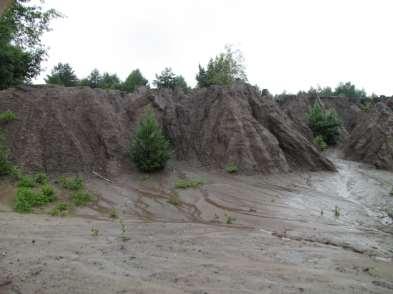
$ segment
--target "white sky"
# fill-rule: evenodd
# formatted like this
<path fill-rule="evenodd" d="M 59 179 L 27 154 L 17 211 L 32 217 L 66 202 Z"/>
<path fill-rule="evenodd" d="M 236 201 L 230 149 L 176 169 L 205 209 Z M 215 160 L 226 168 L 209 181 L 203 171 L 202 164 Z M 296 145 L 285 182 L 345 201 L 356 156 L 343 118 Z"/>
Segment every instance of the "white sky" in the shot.
<path fill-rule="evenodd" d="M 46 5 L 62 12 L 67 17 L 53 22 L 53 31 L 44 35 L 44 41 L 50 48 L 48 61 L 44 65 L 46 70 L 38 81 L 42 81 L 57 62 L 69 62 L 80 78 L 87 76 L 93 68 L 117 74 L 122 80 L 136 67 L 151 81 L 165 67 L 171 67 L 176 74 L 182 74 L 190 85 L 194 85 L 199 62 L 204 66 L 210 58 L 223 51 L 225 44 L 232 44 L 243 52 L 248 77 L 251 84 L 257 84 L 262 88 L 268 88 L 272 93 L 295 92 L 301 89 L 307 90 L 311 86 L 334 86 L 341 81 L 351 81 L 369 93 L 393 95 L 393 16 L 393 0 L 387 0 L 199 0 L 140 0 L 136 1 L 114 0 L 109 1 L 97 0 L 46 0 Z"/>

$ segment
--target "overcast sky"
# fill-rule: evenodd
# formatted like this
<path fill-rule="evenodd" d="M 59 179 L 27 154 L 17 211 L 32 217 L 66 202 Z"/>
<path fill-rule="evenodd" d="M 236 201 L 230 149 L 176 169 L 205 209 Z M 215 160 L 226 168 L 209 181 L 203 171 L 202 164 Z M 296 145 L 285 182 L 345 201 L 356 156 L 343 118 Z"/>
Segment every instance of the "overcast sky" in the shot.
<path fill-rule="evenodd" d="M 66 17 L 52 22 L 53 31 L 44 35 L 44 41 L 50 48 L 48 61 L 43 65 L 46 69 L 38 81 L 42 80 L 55 64 L 62 62 L 70 63 L 80 78 L 87 76 L 93 68 L 118 74 L 122 80 L 136 67 L 151 81 L 165 67 L 172 67 L 175 73 L 183 75 L 189 84 L 194 85 L 199 63 L 205 65 L 211 57 L 222 51 L 226 44 L 232 44 L 243 52 L 246 69 L 250 83 L 269 89 L 272 93 L 292 92 L 318 85 L 334 86 L 341 81 L 351 81 L 369 93 L 393 95 L 393 0 L 387 0 L 198 0 L 113 0 L 109 1 L 93 0 L 46 0 L 46 5 L 62 12 Z"/>

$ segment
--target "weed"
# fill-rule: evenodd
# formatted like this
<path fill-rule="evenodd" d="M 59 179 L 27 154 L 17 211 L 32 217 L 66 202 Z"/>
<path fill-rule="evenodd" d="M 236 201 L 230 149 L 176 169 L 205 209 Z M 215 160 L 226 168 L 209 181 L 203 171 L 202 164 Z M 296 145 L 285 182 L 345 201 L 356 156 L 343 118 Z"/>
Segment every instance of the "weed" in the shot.
<path fill-rule="evenodd" d="M 4 122 L 5 123 L 10 122 L 16 120 L 16 115 L 15 113 L 10 111 L 8 111 L 0 113 L 0 122 Z"/>
<path fill-rule="evenodd" d="M 83 189 L 83 179 L 78 176 L 76 177 L 60 177 L 60 182 L 63 188 L 70 190 L 77 191 Z"/>
<path fill-rule="evenodd" d="M 56 200 L 54 188 L 48 184 L 44 184 L 46 185 L 42 186 L 41 190 L 42 194 L 52 201 Z"/>
<path fill-rule="evenodd" d="M 84 206 L 88 204 L 88 203 L 92 201 L 92 196 L 88 193 L 84 191 L 77 191 L 72 194 L 71 199 L 75 206 Z"/>
<path fill-rule="evenodd" d="M 49 183 L 48 182 L 48 178 L 46 174 L 44 173 L 36 173 L 33 178 L 34 178 L 34 182 L 37 184 L 41 185 Z"/>
<path fill-rule="evenodd" d="M 99 235 L 99 230 L 96 228 L 92 227 L 91 230 L 91 235 L 95 237 Z"/>
<path fill-rule="evenodd" d="M 70 208 L 68 204 L 66 203 L 59 203 L 50 211 L 50 215 L 55 216 L 60 216 L 62 217 L 68 215 Z"/>
<path fill-rule="evenodd" d="M 121 219 L 119 222 L 121 226 L 121 233 L 120 238 L 121 238 L 123 242 L 128 241 L 130 238 L 126 236 L 127 227 L 123 222 Z"/>
<path fill-rule="evenodd" d="M 22 187 L 18 188 L 15 200 L 15 210 L 18 212 L 31 212 L 33 207 L 40 206 L 47 204 L 53 201 L 54 199 L 54 195 L 50 196 L 45 195 L 42 193 L 37 192 L 32 189 L 28 187 Z"/>
<path fill-rule="evenodd" d="M 341 212 L 340 214 L 340 208 L 337 206 L 335 206 L 334 213 L 335 217 L 338 217 L 336 218 L 340 217 Z"/>
<path fill-rule="evenodd" d="M 225 223 L 227 224 L 231 224 L 235 222 L 236 220 L 236 218 L 231 216 L 226 213 L 225 212 L 224 218 L 225 216 Z"/>
<path fill-rule="evenodd" d="M 174 192 L 169 196 L 168 203 L 169 203 L 175 206 L 180 206 L 181 204 L 181 203 L 178 193 Z"/>
<path fill-rule="evenodd" d="M 192 180 L 182 179 L 178 179 L 175 184 L 175 188 L 180 189 L 196 188 L 202 185 L 203 185 L 203 181 L 199 180 Z"/>
<path fill-rule="evenodd" d="M 313 144 L 317 146 L 318 147 L 320 151 L 325 151 L 328 147 L 326 143 L 321 135 L 316 136 L 313 140 Z"/>
<path fill-rule="evenodd" d="M 393 187 L 392 190 L 390 192 L 390 196 L 392 196 L 393 198 Z"/>
<path fill-rule="evenodd" d="M 225 166 L 225 171 L 229 173 L 237 173 L 238 171 L 238 166 L 234 163 L 230 163 Z"/>
<path fill-rule="evenodd" d="M 32 188 L 36 186 L 36 183 L 33 177 L 32 176 L 24 175 L 22 176 L 21 176 L 18 183 L 18 187 Z"/>
<path fill-rule="evenodd" d="M 110 218 L 114 219 L 118 218 L 118 216 L 117 212 L 115 208 L 112 208 L 109 215 Z"/>

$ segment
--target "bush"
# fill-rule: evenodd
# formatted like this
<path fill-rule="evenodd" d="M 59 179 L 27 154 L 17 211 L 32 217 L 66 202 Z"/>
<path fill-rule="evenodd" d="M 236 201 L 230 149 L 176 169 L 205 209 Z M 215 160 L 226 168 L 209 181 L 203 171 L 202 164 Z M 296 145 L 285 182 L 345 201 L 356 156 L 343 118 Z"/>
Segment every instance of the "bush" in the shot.
<path fill-rule="evenodd" d="M 60 177 L 60 182 L 63 188 L 75 191 L 83 189 L 83 182 L 82 178 L 78 177 Z"/>
<path fill-rule="evenodd" d="M 199 180 L 194 180 L 180 179 L 176 181 L 175 187 L 178 189 L 196 188 L 202 185 L 203 185 L 203 181 Z"/>
<path fill-rule="evenodd" d="M 34 179 L 35 183 L 40 185 L 47 184 L 48 182 L 48 178 L 46 174 L 44 173 L 37 173 L 34 175 Z"/>
<path fill-rule="evenodd" d="M 52 202 L 52 201 L 56 200 L 54 188 L 51 186 L 47 184 L 45 184 L 41 189 L 42 194 L 46 197 Z"/>
<path fill-rule="evenodd" d="M 59 203 L 50 211 L 50 215 L 55 216 L 65 216 L 69 214 L 70 208 L 68 204 L 66 203 Z"/>
<path fill-rule="evenodd" d="M 38 206 L 44 205 L 54 201 L 54 195 L 49 196 L 42 193 L 37 192 L 30 188 L 26 187 L 20 187 L 17 191 L 15 202 L 15 210 L 18 212 L 31 212 L 32 208 Z"/>
<path fill-rule="evenodd" d="M 181 205 L 181 201 L 179 195 L 175 192 L 171 194 L 168 199 L 168 203 L 174 206 L 176 206 L 176 207 Z"/>
<path fill-rule="evenodd" d="M 313 140 L 314 145 L 319 146 L 317 147 L 321 150 L 319 151 L 325 151 L 327 148 L 328 147 L 326 143 L 321 135 L 317 135 L 319 136 L 316 136 Z"/>
<path fill-rule="evenodd" d="M 58 63 L 52 70 L 51 74 L 46 77 L 45 81 L 47 84 L 51 84 L 62 85 L 66 87 L 77 86 L 79 83 L 79 81 L 71 66 L 67 63 L 63 64 L 62 63 Z"/>
<path fill-rule="evenodd" d="M 18 187 L 23 188 L 21 187 L 28 188 L 32 188 L 36 186 L 36 184 L 35 179 L 31 176 L 25 175 L 20 177 L 18 184 Z"/>
<path fill-rule="evenodd" d="M 328 145 L 334 145 L 337 143 L 339 136 L 339 130 L 341 123 L 338 118 L 337 113 L 333 110 L 323 110 L 319 102 L 320 101 L 316 101 L 313 106 L 307 114 L 309 125 L 313 133 L 314 137 L 321 136 L 324 142 Z"/>
<path fill-rule="evenodd" d="M 9 122 L 16 120 L 16 115 L 15 113 L 10 111 L 8 111 L 0 113 L 0 122 L 6 123 Z"/>
<path fill-rule="evenodd" d="M 74 205 L 77 206 L 82 206 L 86 205 L 93 200 L 91 195 L 88 193 L 84 191 L 77 191 L 72 194 L 71 199 Z"/>
<path fill-rule="evenodd" d="M 153 112 L 149 110 L 142 119 L 136 131 L 136 133 L 131 143 L 129 153 L 130 157 L 136 165 L 138 169 L 144 172 L 154 172 L 163 169 L 170 157 L 169 143 L 162 133 L 162 131 L 158 124 Z"/>
<path fill-rule="evenodd" d="M 148 82 L 148 80 L 144 78 L 142 74 L 139 69 L 135 69 L 137 70 L 132 71 L 122 85 L 122 90 L 129 92 L 134 92 L 138 87 L 143 86 L 147 86 Z"/>
<path fill-rule="evenodd" d="M 230 163 L 226 165 L 225 168 L 226 172 L 230 173 L 234 173 L 238 172 L 238 167 L 237 165 L 233 163 Z"/>

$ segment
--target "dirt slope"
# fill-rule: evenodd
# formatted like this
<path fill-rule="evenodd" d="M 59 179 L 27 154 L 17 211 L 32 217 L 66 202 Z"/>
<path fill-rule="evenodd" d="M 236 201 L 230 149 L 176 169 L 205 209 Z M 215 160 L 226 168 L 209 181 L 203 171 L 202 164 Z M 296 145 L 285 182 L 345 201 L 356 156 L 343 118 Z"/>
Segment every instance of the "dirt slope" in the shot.
<path fill-rule="evenodd" d="M 388 98 L 372 106 L 370 110 L 361 114 L 356 122 L 356 126 L 352 132 L 344 150 L 346 158 L 353 160 L 361 161 L 369 163 L 378 168 L 393 170 L 393 98 Z"/>
<path fill-rule="evenodd" d="M 111 166 L 123 163 L 128 166 L 127 151 L 129 141 L 141 115 L 147 105 L 152 105 L 168 136 L 174 145 L 177 159 L 190 161 L 214 168 L 222 168 L 228 163 L 235 163 L 245 172 L 271 173 L 295 170 L 334 170 L 332 163 L 321 155 L 295 128 L 291 120 L 267 97 L 261 97 L 253 87 L 245 85 L 237 85 L 232 87 L 213 87 L 196 90 L 187 95 L 174 91 L 143 90 L 131 95 L 115 91 L 110 91 L 81 87 L 69 88 L 50 86 L 28 87 L 0 91 L 0 111 L 11 110 L 17 114 L 18 119 L 6 125 L 13 159 L 20 165 L 28 169 L 40 169 L 49 172 L 71 172 L 95 170 L 105 173 Z"/>

